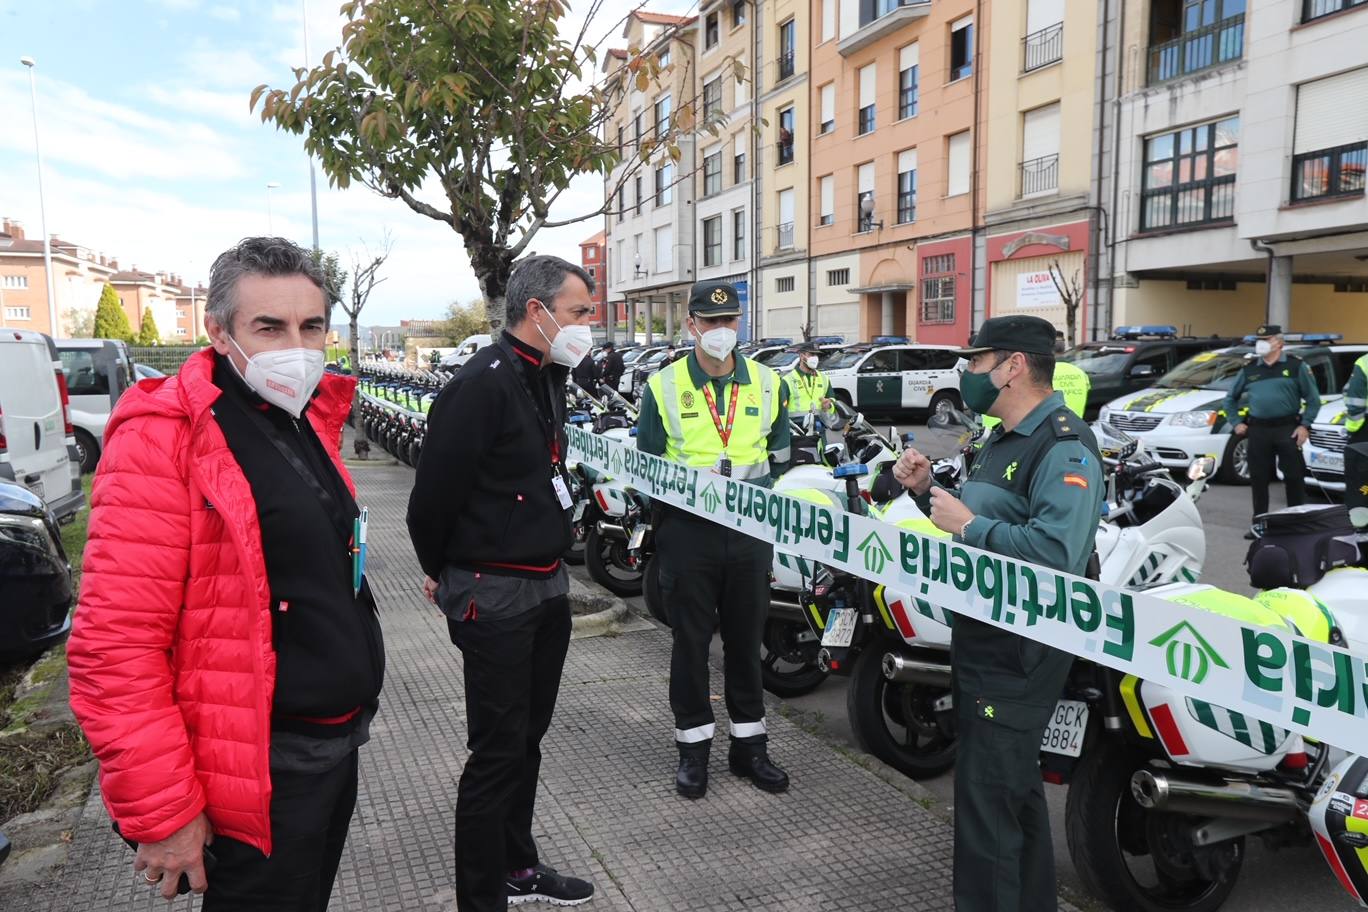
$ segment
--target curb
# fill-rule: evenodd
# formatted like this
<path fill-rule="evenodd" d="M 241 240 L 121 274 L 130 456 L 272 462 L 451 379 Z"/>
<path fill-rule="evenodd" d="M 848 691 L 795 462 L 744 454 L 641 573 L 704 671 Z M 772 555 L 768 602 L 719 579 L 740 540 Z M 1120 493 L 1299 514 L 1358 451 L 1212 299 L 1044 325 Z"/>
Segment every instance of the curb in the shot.
<path fill-rule="evenodd" d="M 614 631 L 622 620 L 629 615 L 629 607 L 619 599 L 611 608 L 592 613 L 572 616 L 572 638 L 581 638 L 605 635 Z"/>

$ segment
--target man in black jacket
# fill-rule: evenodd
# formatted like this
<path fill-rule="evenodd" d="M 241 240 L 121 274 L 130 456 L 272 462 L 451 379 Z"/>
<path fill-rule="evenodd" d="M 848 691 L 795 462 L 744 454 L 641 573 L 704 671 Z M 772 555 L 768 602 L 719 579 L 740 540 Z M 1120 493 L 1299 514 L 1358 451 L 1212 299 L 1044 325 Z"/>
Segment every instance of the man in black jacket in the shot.
<path fill-rule="evenodd" d="M 592 357 L 586 357 L 571 370 L 571 378 L 579 387 L 592 395 L 597 395 L 597 388 L 601 374 L 599 366 Z"/>
<path fill-rule="evenodd" d="M 566 379 L 570 369 L 589 352 L 592 280 L 581 268 L 554 256 L 532 256 L 516 265 L 507 290 L 507 330 L 464 365 L 435 401 L 408 511 L 408 528 L 424 574 L 424 591 L 446 614 L 451 638 L 463 653 L 469 750 L 457 795 L 455 851 L 458 912 L 492 912 L 513 904 L 539 900 L 574 906 L 592 898 L 593 885 L 540 864 L 531 829 L 540 760 L 540 742 L 550 725 L 571 630 L 567 573 L 559 558 L 571 543 L 570 501 L 563 459 Z"/>
<path fill-rule="evenodd" d="M 602 381 L 616 390 L 625 369 L 623 356 L 617 350 L 614 342 L 608 341 L 603 346 L 607 353 L 602 364 Z"/>

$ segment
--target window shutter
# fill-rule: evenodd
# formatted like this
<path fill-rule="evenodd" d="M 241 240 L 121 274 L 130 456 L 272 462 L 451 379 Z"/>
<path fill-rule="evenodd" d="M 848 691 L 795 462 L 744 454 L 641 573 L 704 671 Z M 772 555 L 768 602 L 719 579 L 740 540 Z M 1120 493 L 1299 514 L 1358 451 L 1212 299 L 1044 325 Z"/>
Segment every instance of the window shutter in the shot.
<path fill-rule="evenodd" d="M 820 215 L 824 217 L 830 216 L 834 216 L 834 179 L 832 175 L 824 176 L 819 180 L 820 198 Z"/>
<path fill-rule="evenodd" d="M 673 266 L 673 241 L 672 226 L 663 226 L 655 230 L 655 271 L 660 272 L 670 272 Z"/>
<path fill-rule="evenodd" d="M 947 184 L 947 195 L 952 196 L 970 192 L 970 134 L 968 130 L 951 137 L 949 141 Z"/>
<path fill-rule="evenodd" d="M 1022 162 L 1031 161 L 1060 153 L 1060 109 L 1057 103 L 1027 112 L 1023 115 L 1023 131 Z"/>
<path fill-rule="evenodd" d="M 1294 154 L 1319 151 L 1368 140 L 1368 80 L 1368 67 L 1301 85 L 1298 90 Z"/>
<path fill-rule="evenodd" d="M 1026 34 L 1031 35 L 1057 24 L 1062 23 L 1064 16 L 1064 0 L 1028 0 Z"/>
<path fill-rule="evenodd" d="M 871 192 L 875 189 L 875 171 L 873 162 L 869 162 L 859 166 L 858 173 L 858 190 L 860 193 Z"/>
<path fill-rule="evenodd" d="M 898 155 L 898 162 L 897 169 L 899 174 L 911 171 L 915 171 L 917 167 L 917 149 L 909 149 L 900 152 Z"/>
<path fill-rule="evenodd" d="M 900 49 L 899 56 L 899 72 L 919 65 L 919 43 L 914 43 Z"/>
<path fill-rule="evenodd" d="M 876 65 L 871 63 L 859 70 L 859 108 L 864 108 L 875 104 L 876 86 Z"/>
<path fill-rule="evenodd" d="M 779 223 L 786 225 L 794 223 L 795 215 L 795 201 L 794 192 L 791 188 L 779 192 Z"/>
<path fill-rule="evenodd" d="M 835 120 L 835 87 L 834 82 L 821 87 L 821 123 L 831 122 Z"/>

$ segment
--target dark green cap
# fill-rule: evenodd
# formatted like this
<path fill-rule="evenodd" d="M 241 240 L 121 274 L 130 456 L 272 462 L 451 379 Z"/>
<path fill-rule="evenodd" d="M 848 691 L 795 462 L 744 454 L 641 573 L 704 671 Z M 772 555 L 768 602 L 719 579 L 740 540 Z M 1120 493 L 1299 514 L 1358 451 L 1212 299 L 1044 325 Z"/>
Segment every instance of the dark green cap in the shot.
<path fill-rule="evenodd" d="M 969 346 L 958 351 L 959 355 L 967 358 L 985 351 L 994 350 L 1039 354 L 1054 354 L 1055 349 L 1056 331 L 1052 323 L 1039 317 L 1021 314 L 1013 314 L 987 319 L 973 337 Z"/>
<path fill-rule="evenodd" d="M 742 309 L 740 299 L 736 289 L 730 283 L 718 281 L 706 281 L 696 283 L 692 286 L 688 302 L 689 313 L 707 317 L 730 316 L 742 316 Z"/>
<path fill-rule="evenodd" d="M 1269 337 L 1281 335 L 1284 329 L 1278 324 L 1268 324 L 1266 323 L 1259 326 L 1255 334 L 1258 337 Z"/>

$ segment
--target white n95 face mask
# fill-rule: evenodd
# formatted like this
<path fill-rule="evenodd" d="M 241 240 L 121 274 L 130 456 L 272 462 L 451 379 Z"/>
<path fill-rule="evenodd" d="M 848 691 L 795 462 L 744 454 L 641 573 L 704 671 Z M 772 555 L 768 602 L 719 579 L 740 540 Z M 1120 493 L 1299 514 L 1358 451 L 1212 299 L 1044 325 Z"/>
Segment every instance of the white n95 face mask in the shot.
<path fill-rule="evenodd" d="M 816 370 L 820 362 L 820 357 L 815 355 L 805 357 L 805 364 L 811 369 Z"/>
<path fill-rule="evenodd" d="M 734 351 L 737 339 L 737 330 L 725 327 L 718 327 L 703 333 L 700 339 L 700 346 L 706 353 L 719 360 L 723 360 Z"/>
<path fill-rule="evenodd" d="M 1265 340 L 1258 340 L 1255 344 L 1255 351 L 1258 356 L 1267 356 L 1272 350 L 1272 342 Z"/>
<path fill-rule="evenodd" d="M 282 409 L 298 419 L 316 389 L 324 373 L 324 355 L 322 351 L 304 348 L 294 348 L 262 352 L 249 358 L 230 334 L 229 339 L 247 361 L 246 372 L 239 371 L 239 375 L 247 385 L 265 401 Z"/>
<path fill-rule="evenodd" d="M 573 324 L 562 327 L 548 309 L 546 312 L 558 329 L 558 333 L 554 340 L 547 340 L 550 347 L 548 354 L 551 361 L 559 365 L 572 368 L 578 365 L 593 347 L 592 329 L 586 325 Z M 538 324 L 538 331 L 547 339 L 545 333 Z"/>

